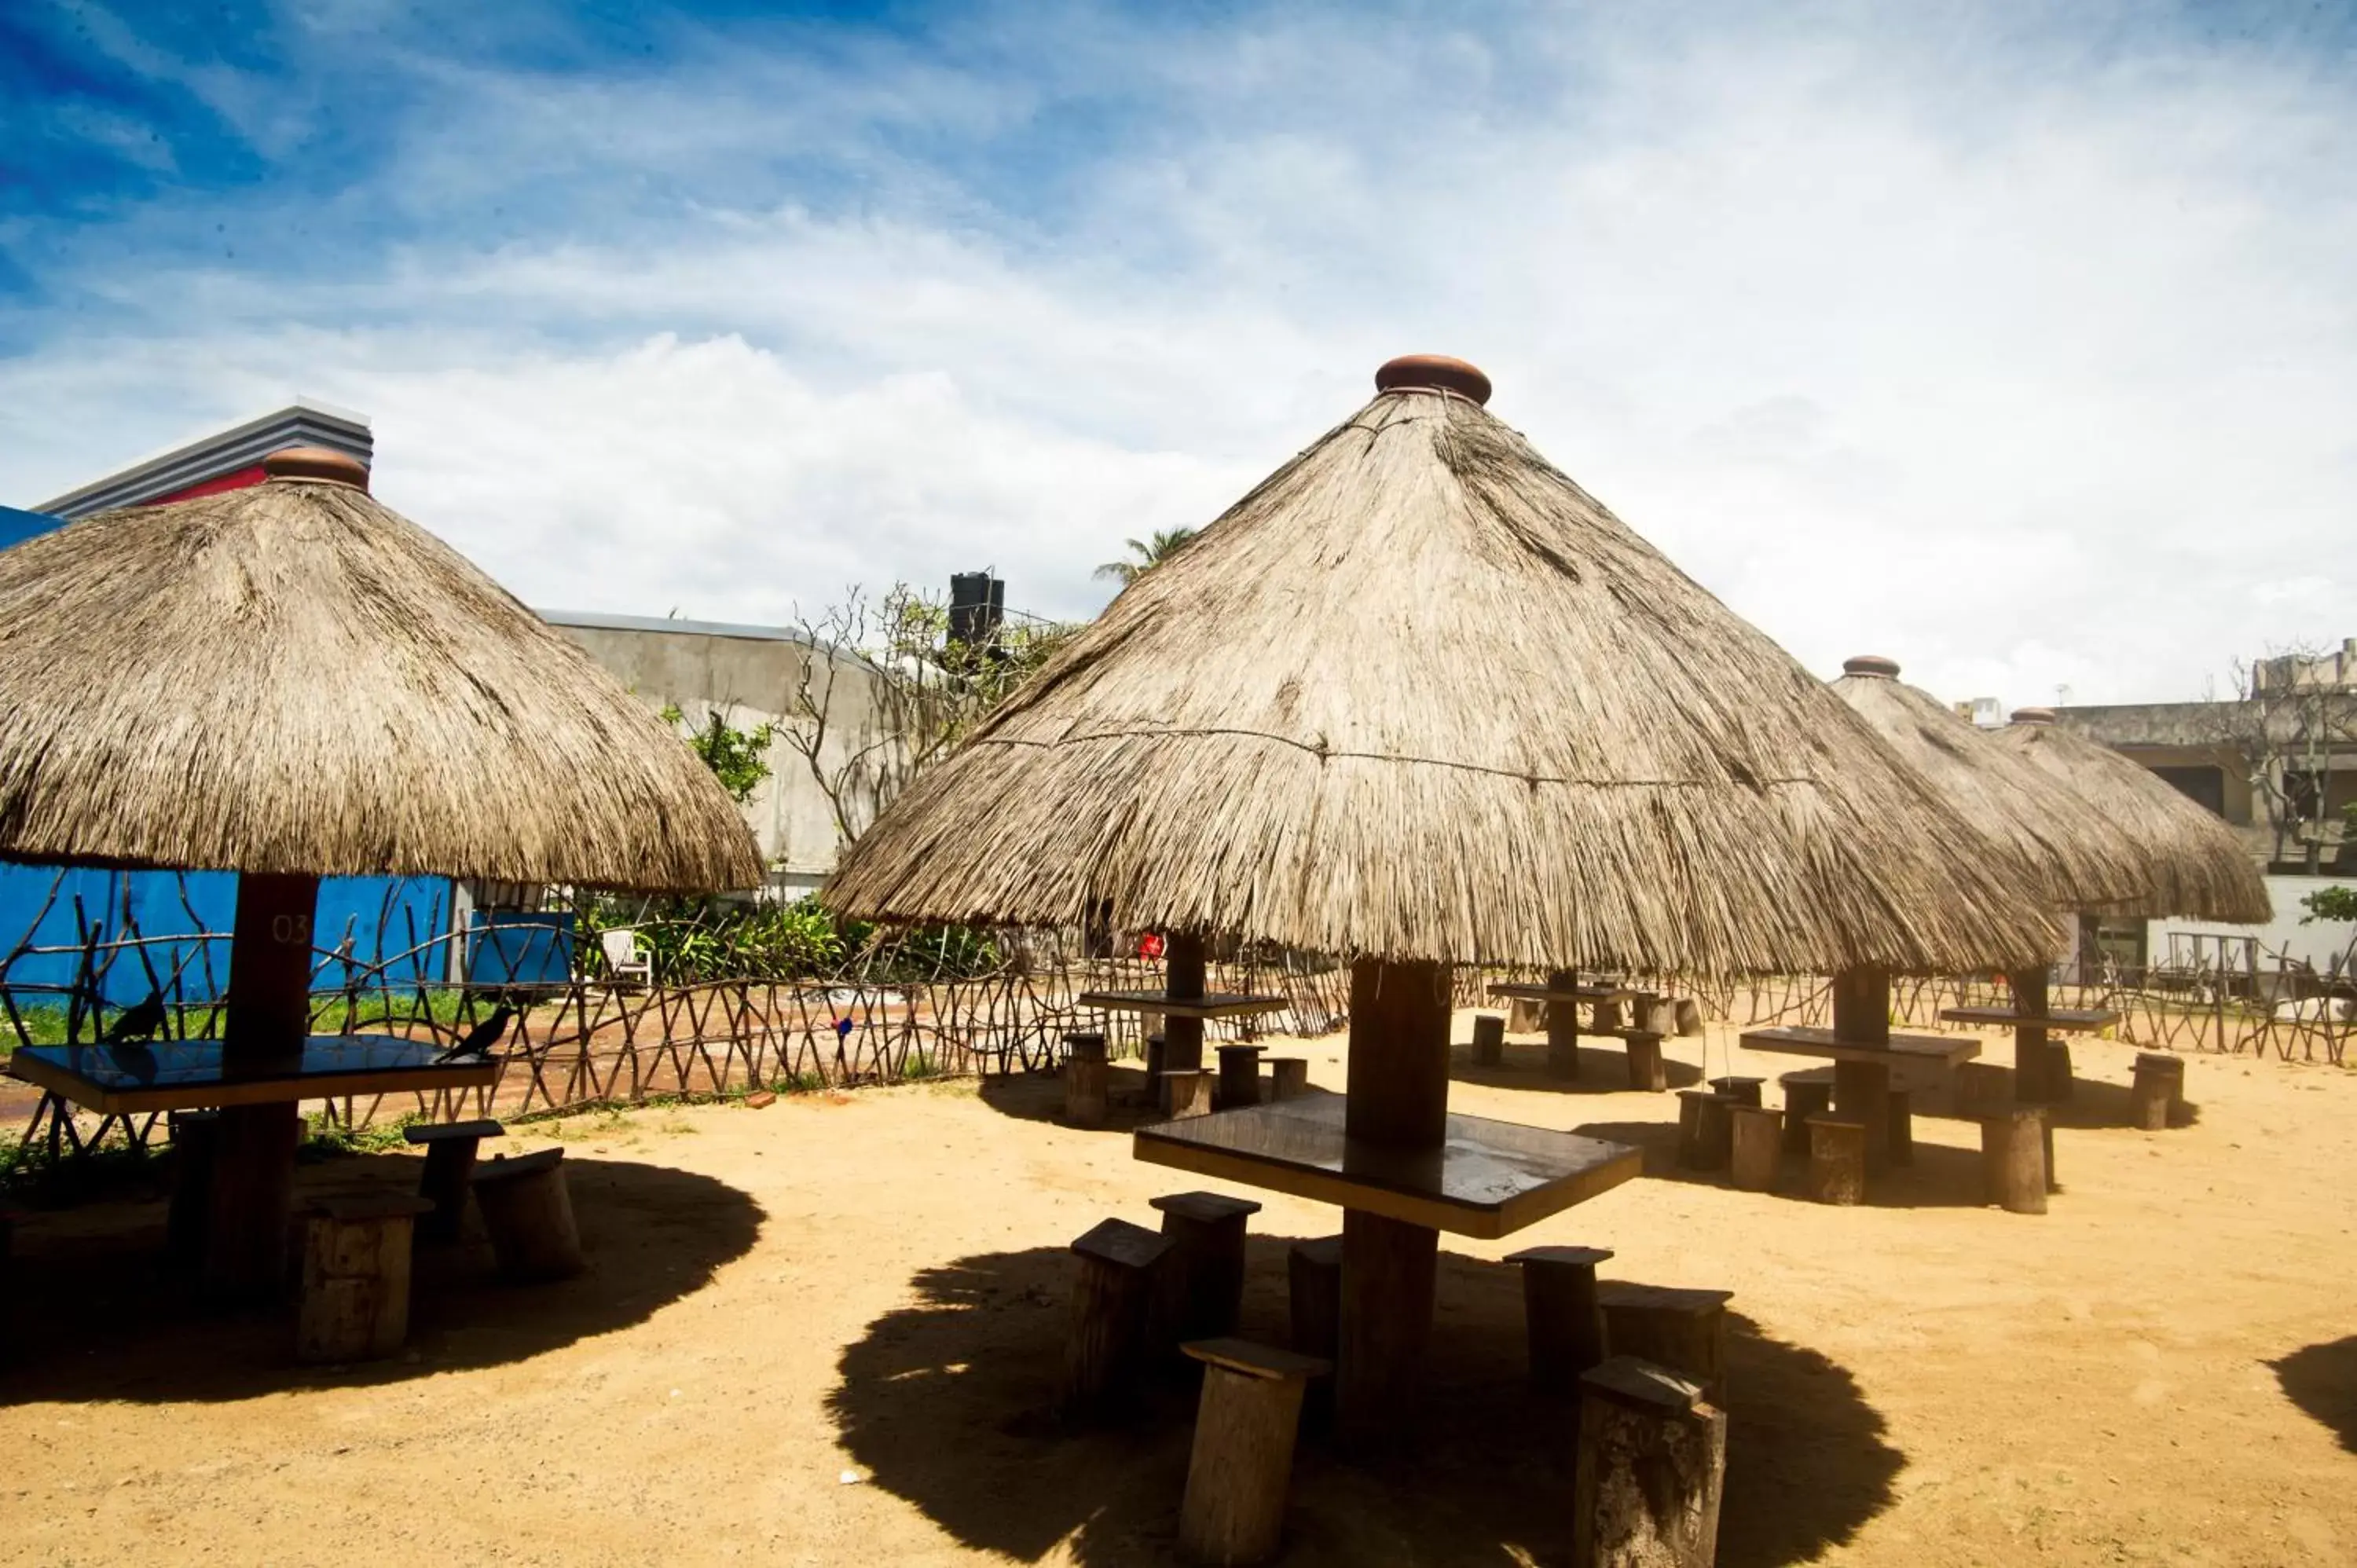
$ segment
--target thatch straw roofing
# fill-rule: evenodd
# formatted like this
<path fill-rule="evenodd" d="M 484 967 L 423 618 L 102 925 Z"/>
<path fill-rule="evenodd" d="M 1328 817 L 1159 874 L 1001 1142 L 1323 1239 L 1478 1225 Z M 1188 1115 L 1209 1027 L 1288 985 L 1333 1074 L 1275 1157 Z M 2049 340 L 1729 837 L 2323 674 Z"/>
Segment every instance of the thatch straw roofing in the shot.
<path fill-rule="evenodd" d="M 2263 877 L 2239 838 L 2223 822 L 2148 770 L 2112 749 L 2056 725 L 2051 709 L 2024 707 L 2012 714 L 2013 723 L 1993 737 L 2120 824 L 2145 850 L 2147 892 L 2109 908 L 2108 913 L 2152 918 L 2182 917 L 2232 923 L 2261 923 L 2272 918 L 2272 907 Z"/>
<path fill-rule="evenodd" d="M 2111 905 L 2143 895 L 2148 887 L 2146 848 L 2107 816 L 1923 691 L 1900 681 L 1897 662 L 1872 654 L 1851 659 L 1832 688 L 1910 766 L 1969 822 L 2007 852 L 2025 884 L 2040 889 L 2042 901 L 2058 909 L 2083 910 Z"/>
<path fill-rule="evenodd" d="M 339 454 L 276 456 L 264 484 L 173 504 L 102 513 L 0 553 L 0 857 L 30 861 L 286 873 L 445 875 L 655 890 L 730 888 L 757 885 L 763 868 L 739 813 L 696 757 L 589 658 L 449 547 L 356 489 L 366 473 Z"/>
<path fill-rule="evenodd" d="M 1143 575 L 946 762 L 921 779 L 845 854 L 828 894 L 843 908 L 878 918 L 1076 922 L 1102 899 L 1123 927 L 1214 930 L 1329 952 L 1447 961 L 1717 973 L 1879 965 L 1945 971 L 2046 959 L 2058 933 L 2005 878 L 1992 846 L 1939 801 L 1820 682 L 1689 579 L 1473 400 L 1479 371 L 1446 368 L 1421 385 L 1395 384 L 1266 480 L 1168 562 Z"/>

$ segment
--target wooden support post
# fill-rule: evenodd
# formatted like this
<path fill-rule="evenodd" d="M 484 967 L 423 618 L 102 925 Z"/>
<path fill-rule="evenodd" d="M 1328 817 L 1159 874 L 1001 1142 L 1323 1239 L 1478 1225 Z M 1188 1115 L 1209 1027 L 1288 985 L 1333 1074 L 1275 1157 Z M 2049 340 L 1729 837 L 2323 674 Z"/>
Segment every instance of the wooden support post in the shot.
<path fill-rule="evenodd" d="M 1171 1239 L 1119 1219 L 1106 1219 L 1071 1244 L 1078 1262 L 1064 1372 L 1063 1406 L 1068 1416 L 1087 1417 L 1108 1413 L 1127 1392 L 1146 1358 L 1147 1332 L 1159 1265 L 1173 1245 Z"/>
<path fill-rule="evenodd" d="M 1553 1078 L 1576 1081 L 1579 1074 L 1577 1011 L 1576 1003 L 1568 999 L 1548 1003 L 1544 1012 L 1546 1037 L 1546 1073 Z M 1566 970 L 1550 972 L 1547 983 L 1550 990 L 1568 992 L 1577 986 L 1576 972 Z"/>
<path fill-rule="evenodd" d="M 1206 991 L 1206 955 L 1204 939 L 1199 934 L 1166 932 L 1166 996 L 1172 1001 L 1200 1002 Z M 1205 1066 L 1203 1058 L 1204 1025 L 1202 1019 L 1168 1015 L 1164 1017 L 1165 1046 L 1162 1070 L 1167 1072 L 1200 1069 Z"/>
<path fill-rule="evenodd" d="M 1064 1066 L 1065 1119 L 1072 1125 L 1088 1129 L 1103 1125 L 1108 1113 L 1110 1068 L 1105 1037 L 1102 1033 L 1078 1032 L 1065 1035 L 1066 1058 Z"/>
<path fill-rule="evenodd" d="M 1288 1291 L 1291 1348 L 1303 1354 L 1333 1359 L 1339 1342 L 1343 1240 L 1340 1235 L 1298 1241 L 1288 1251 Z"/>
<path fill-rule="evenodd" d="M 1634 1031 L 1626 1037 L 1628 1085 L 1633 1090 L 1647 1092 L 1665 1092 L 1667 1083 L 1661 1035 Z"/>
<path fill-rule="evenodd" d="M 1159 1097 L 1170 1120 L 1180 1120 L 1210 1114 L 1212 1108 L 1211 1075 L 1200 1069 L 1167 1069 L 1160 1074 L 1161 1093 Z"/>
<path fill-rule="evenodd" d="M 1833 1082 L 1818 1069 L 1806 1069 L 1783 1076 L 1780 1082 L 1784 1091 L 1784 1129 L 1786 1152 L 1805 1157 L 1810 1154 L 1811 1144 L 1808 1124 L 1810 1119 L 1831 1112 Z"/>
<path fill-rule="evenodd" d="M 2041 1107 L 2025 1106 L 1981 1118 L 1986 1202 L 1996 1203 L 2010 1212 L 2034 1215 L 2047 1212 L 2048 1177 L 2046 1166 L 2045 1114 Z"/>
<path fill-rule="evenodd" d="M 1887 970 L 1860 968 L 1837 972 L 1833 978 L 1833 1024 L 1835 1037 L 1845 1043 L 1888 1046 L 1889 1035 L 1889 976 Z"/>
<path fill-rule="evenodd" d="M 1335 1393 L 1338 1431 L 1346 1444 L 1371 1446 L 1412 1423 L 1432 1320 L 1437 1248 L 1437 1230 L 1361 1211 L 1345 1210 L 1342 1295 Z M 1429 962 L 1390 963 L 1361 959 L 1352 967 L 1345 1131 L 1350 1139 L 1439 1155 L 1446 1140 L 1451 992 L 1445 966 Z"/>
<path fill-rule="evenodd" d="M 422 1245 L 446 1245 L 458 1240 L 481 1140 L 504 1134 L 504 1127 L 493 1119 L 462 1122 L 414 1125 L 403 1129 L 405 1143 L 426 1148 L 417 1195 L 430 1205 L 430 1210 L 415 1221 L 415 1241 Z"/>
<path fill-rule="evenodd" d="M 202 1257 L 219 1138 L 219 1112 L 199 1110 L 175 1112 L 169 1122 L 174 1182 L 167 1218 L 166 1249 L 167 1258 L 178 1266 L 194 1267 Z"/>
<path fill-rule="evenodd" d="M 1593 1032 L 1598 1035 L 1610 1035 L 1621 1030 L 1625 1025 L 1621 1004 L 1616 1000 L 1605 999 L 1596 1002 L 1593 1021 Z"/>
<path fill-rule="evenodd" d="M 576 1275 L 586 1267 L 559 1148 L 549 1148 L 514 1158 L 500 1157 L 476 1165 L 470 1183 L 502 1276 L 519 1282 L 554 1281 Z"/>
<path fill-rule="evenodd" d="M 1475 1016 L 1472 1027 L 1471 1058 L 1474 1066 L 1498 1068 L 1502 1062 L 1502 1051 L 1506 1020 L 1501 1015 L 1480 1014 Z"/>
<path fill-rule="evenodd" d="M 1770 1191 L 1774 1189 L 1782 1151 L 1782 1111 L 1738 1102 L 1731 1108 L 1732 1143 L 1730 1167 L 1732 1184 L 1740 1190 Z"/>
<path fill-rule="evenodd" d="M 1598 1265 L 1614 1256 L 1609 1250 L 1571 1246 L 1547 1246 L 1530 1249 L 1509 1256 L 1506 1261 L 1522 1266 L 1528 1351 L 1533 1386 L 1544 1395 L 1577 1396 L 1580 1376 L 1606 1358 L 1606 1328 L 1596 1274 Z"/>
<path fill-rule="evenodd" d="M 306 1230 L 302 1284 L 296 1340 L 296 1359 L 306 1363 L 340 1363 L 379 1359 L 395 1354 L 405 1341 L 409 1309 L 414 1221 L 433 1208 L 427 1199 L 405 1194 L 382 1193 L 351 1197 L 328 1197 L 316 1201 Z"/>
<path fill-rule="evenodd" d="M 1758 1107 L 1763 1103 L 1762 1090 L 1764 1079 L 1755 1077 L 1729 1076 L 1708 1079 L 1709 1088 L 1735 1104 Z"/>
<path fill-rule="evenodd" d="M 1913 1165 L 1910 1092 L 1905 1090 L 1894 1089 L 1888 1092 L 1888 1132 L 1889 1163 L 1894 1167 L 1908 1167 Z"/>
<path fill-rule="evenodd" d="M 1185 1352 L 1206 1366 L 1179 1522 L 1179 1546 L 1195 1562 L 1221 1565 L 1256 1564 L 1274 1557 L 1281 1544 L 1286 1499 L 1305 1387 L 1330 1369 L 1327 1361 L 1233 1338 L 1187 1344 Z"/>
<path fill-rule="evenodd" d="M 1270 1099 L 1274 1101 L 1286 1101 L 1306 1094 L 1309 1088 L 1308 1058 L 1296 1057 L 1275 1057 L 1267 1058 L 1270 1070 Z"/>
<path fill-rule="evenodd" d="M 1257 1105 L 1260 1101 L 1259 1067 L 1263 1047 L 1248 1043 L 1218 1046 L 1218 1109 L 1232 1110 Z"/>
<path fill-rule="evenodd" d="M 2179 1119 L 2177 1107 L 2181 1103 L 2185 1065 L 2182 1058 L 2154 1053 L 2139 1053 L 2136 1060 L 2131 1095 L 2132 1124 L 2147 1131 L 2165 1131 Z"/>
<path fill-rule="evenodd" d="M 1810 1138 L 1809 1194 L 1818 1202 L 1839 1205 L 1855 1205 L 1863 1200 L 1867 1165 L 1867 1129 L 1858 1122 L 1815 1115 L 1807 1121 Z"/>
<path fill-rule="evenodd" d="M 1889 1067 L 1884 1062 L 1843 1060 L 1835 1062 L 1834 1113 L 1843 1120 L 1857 1122 L 1865 1129 L 1867 1169 L 1876 1173 L 1887 1167 L 1889 1160 L 1889 1100 L 1890 1090 Z"/>
<path fill-rule="evenodd" d="M 1173 1305 L 1169 1327 L 1177 1340 L 1224 1337 L 1235 1332 L 1243 1283 L 1247 1220 L 1263 1207 L 1258 1202 L 1209 1192 L 1192 1192 L 1155 1197 L 1150 1204 L 1162 1214 L 1161 1231 L 1174 1244 L 1162 1265 Z"/>
<path fill-rule="evenodd" d="M 1714 1402 L 1723 1402 L 1726 1387 L 1726 1308 L 1731 1291 L 1657 1286 L 1624 1282 L 1606 1282 L 1599 1286 L 1599 1300 L 1607 1324 L 1607 1344 L 1611 1357 L 1636 1356 L 1696 1381 Z"/>
<path fill-rule="evenodd" d="M 2050 1053 L 2048 1032 L 2041 1027 L 2017 1026 L 2015 1031 L 2016 1101 L 2024 1104 L 2045 1104 L 2069 1097 L 2067 1055 L 2059 1083 L 2055 1075 L 2055 1064 Z M 2048 972 L 2041 968 L 2007 972 L 2007 978 L 2017 1015 L 2023 1016 L 2045 1016 L 2049 1008 Z"/>
<path fill-rule="evenodd" d="M 1617 1356 L 1589 1371 L 1582 1380 L 1578 1449 L 1574 1492 L 1573 1568 L 1710 1568 L 1714 1564 L 1726 1459 L 1727 1416 L 1689 1380 L 1634 1358 Z"/>
<path fill-rule="evenodd" d="M 285 1282 L 295 1155 L 302 1135 L 297 1105 L 290 1102 L 224 1108 L 219 1126 L 210 1202 L 208 1207 L 202 1280 L 206 1294 L 220 1300 L 252 1301 L 277 1294 Z M 271 1067 L 299 1060 L 308 1031 L 312 931 L 319 879 L 306 875 L 239 875 L 221 1050 L 225 1068 Z"/>
<path fill-rule="evenodd" d="M 1159 1096 L 1167 1053 L 1166 1035 L 1157 1032 L 1148 1035 L 1146 1039 L 1144 1062 L 1149 1096 Z M 1157 1098 L 1153 1101 L 1157 1108 L 1168 1109 L 1163 1101 Z"/>

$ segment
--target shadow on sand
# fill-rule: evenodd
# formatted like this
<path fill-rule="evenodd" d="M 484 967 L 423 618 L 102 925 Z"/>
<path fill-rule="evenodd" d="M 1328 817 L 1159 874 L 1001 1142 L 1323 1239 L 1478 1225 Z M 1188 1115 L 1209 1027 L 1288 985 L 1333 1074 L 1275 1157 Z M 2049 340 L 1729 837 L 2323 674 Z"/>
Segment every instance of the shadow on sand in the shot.
<path fill-rule="evenodd" d="M 1579 1048 L 1577 1076 L 1574 1079 L 1556 1078 L 1547 1072 L 1544 1043 L 1505 1042 L 1500 1066 L 1480 1066 L 1473 1061 L 1469 1043 L 1451 1047 L 1450 1076 L 1453 1080 L 1496 1088 L 1560 1094 L 1588 1095 L 1631 1092 L 1625 1051 L 1613 1046 L 1583 1046 Z M 1664 1058 L 1664 1075 L 1670 1090 L 1698 1086 L 1703 1081 L 1703 1069 L 1692 1064 Z"/>
<path fill-rule="evenodd" d="M 916 1305 L 882 1316 L 843 1355 L 830 1407 L 847 1449 L 878 1485 L 914 1504 L 964 1544 L 1031 1563 L 1070 1540 L 1073 1560 L 1089 1565 L 1176 1563 L 1175 1531 L 1191 1440 L 1193 1396 L 1181 1376 L 1170 1375 L 1141 1393 L 1128 1422 L 1108 1428 L 1066 1431 L 1052 1412 L 1068 1325 L 1072 1259 L 1062 1247 L 970 1256 L 916 1276 Z M 1513 1267 L 1443 1252 L 1428 1389 L 1412 1442 L 1392 1458 L 1343 1462 L 1316 1433 L 1305 1434 L 1296 1466 L 1285 1560 L 1288 1564 L 1566 1563 L 1569 1554 L 1576 1412 L 1531 1394 L 1524 1376 L 1522 1284 Z M 1728 1568 L 1760 1568 L 1811 1560 L 1888 1506 L 1902 1460 L 1848 1373 L 1812 1350 L 1777 1341 L 1738 1315 L 1729 1338 L 1730 1452 L 1718 1561 Z M 1284 1343 L 1286 1238 L 1252 1240 L 1241 1332 L 1249 1338 Z"/>
<path fill-rule="evenodd" d="M 2307 1414 L 2332 1431 L 2344 1449 L 2357 1454 L 2357 1335 L 2331 1342 L 2311 1345 L 2270 1363 L 2287 1396 Z"/>
<path fill-rule="evenodd" d="M 750 1196 L 707 1176 L 654 1165 L 567 1155 L 569 1189 L 589 1267 L 581 1277 L 555 1283 L 510 1286 L 494 1278 L 489 1246 L 472 1226 L 463 1245 L 419 1254 L 414 1277 L 409 1352 L 388 1360 L 341 1367 L 298 1366 L 292 1359 L 292 1306 L 223 1316 L 199 1307 L 190 1280 L 162 1263 L 163 1212 L 159 1202 L 109 1204 L 46 1217 L 18 1231 L 10 1344 L 0 1389 L 9 1400 L 182 1402 L 239 1399 L 298 1387 L 396 1383 L 445 1371 L 519 1361 L 579 1339 L 631 1326 L 707 1283 L 716 1269 L 750 1250 L 765 1215 Z M 342 1158 L 304 1169 L 297 1194 L 388 1186 L 408 1191 L 420 1170 L 418 1159 L 386 1155 Z"/>

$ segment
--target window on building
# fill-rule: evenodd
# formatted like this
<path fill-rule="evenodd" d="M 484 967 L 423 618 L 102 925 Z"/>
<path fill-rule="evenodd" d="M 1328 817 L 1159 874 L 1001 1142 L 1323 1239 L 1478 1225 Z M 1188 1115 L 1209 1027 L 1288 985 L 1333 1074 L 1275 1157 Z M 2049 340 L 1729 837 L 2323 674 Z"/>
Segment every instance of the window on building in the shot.
<path fill-rule="evenodd" d="M 2153 772 L 2184 795 L 2222 818 L 2226 815 L 2223 770 L 2216 766 L 2164 766 L 2153 768 Z"/>

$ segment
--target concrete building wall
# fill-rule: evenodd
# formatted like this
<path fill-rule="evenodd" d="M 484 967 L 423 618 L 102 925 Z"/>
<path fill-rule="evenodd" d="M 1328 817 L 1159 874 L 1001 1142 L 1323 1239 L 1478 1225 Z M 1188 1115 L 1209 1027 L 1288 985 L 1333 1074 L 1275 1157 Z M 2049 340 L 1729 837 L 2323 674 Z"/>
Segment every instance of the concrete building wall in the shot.
<path fill-rule="evenodd" d="M 790 722 L 796 694 L 813 660 L 827 657 L 785 628 L 562 612 L 542 612 L 553 626 L 574 639 L 652 711 L 675 704 L 693 725 L 715 710 L 738 730 Z M 840 841 L 827 796 L 811 776 L 805 758 L 782 740 L 775 740 L 766 759 L 772 770 L 744 807 L 778 892 L 789 897 L 815 887 L 833 867 Z M 854 660 L 838 660 L 823 763 L 836 767 L 877 737 L 876 693 L 867 670 Z"/>

